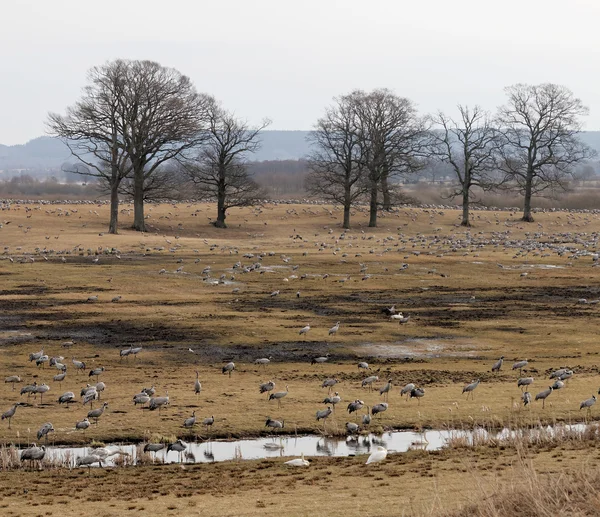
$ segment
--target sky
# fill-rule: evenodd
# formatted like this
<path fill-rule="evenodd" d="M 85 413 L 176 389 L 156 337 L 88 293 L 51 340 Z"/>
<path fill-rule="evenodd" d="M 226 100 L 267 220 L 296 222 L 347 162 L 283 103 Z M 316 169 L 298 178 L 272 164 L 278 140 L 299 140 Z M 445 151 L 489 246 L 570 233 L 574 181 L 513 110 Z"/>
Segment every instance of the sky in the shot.
<path fill-rule="evenodd" d="M 190 77 L 200 92 L 210 93 L 222 101 L 224 106 L 254 124 L 267 117 L 273 121 L 269 129 L 309 130 L 334 97 L 358 89 L 388 88 L 414 101 L 422 114 L 441 110 L 453 116 L 457 104 L 478 105 L 492 112 L 505 101 L 503 87 L 517 83 L 557 83 L 568 87 L 591 109 L 584 126 L 586 130 L 600 130 L 600 3 L 596 0 L 430 0 L 426 1 L 406 0 L 210 0 L 105 0 L 98 2 L 63 0 L 2 0 L 0 7 L 0 144 L 19 144 L 46 134 L 45 123 L 48 112 L 62 113 L 80 97 L 88 69 L 117 58 L 155 60 Z"/>

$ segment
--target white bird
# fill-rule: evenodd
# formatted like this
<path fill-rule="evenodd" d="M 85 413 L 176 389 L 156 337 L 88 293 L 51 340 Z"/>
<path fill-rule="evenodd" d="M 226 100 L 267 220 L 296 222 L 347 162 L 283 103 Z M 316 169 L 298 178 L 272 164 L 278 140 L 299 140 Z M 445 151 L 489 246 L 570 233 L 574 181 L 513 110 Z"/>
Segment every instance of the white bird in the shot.
<path fill-rule="evenodd" d="M 306 326 L 302 328 L 299 332 L 299 335 L 303 335 L 307 334 L 310 330 L 311 329 L 310 325 L 306 325 Z"/>
<path fill-rule="evenodd" d="M 372 452 L 367 460 L 366 464 L 368 465 L 369 464 L 382 461 L 387 457 L 387 453 L 388 453 L 387 449 L 381 446 L 377 446 L 376 450 Z"/>
<path fill-rule="evenodd" d="M 283 464 L 291 466 L 296 467 L 307 467 L 310 465 L 309 461 L 304 459 L 304 453 L 302 453 L 300 458 L 296 458 L 292 460 L 289 460 Z"/>

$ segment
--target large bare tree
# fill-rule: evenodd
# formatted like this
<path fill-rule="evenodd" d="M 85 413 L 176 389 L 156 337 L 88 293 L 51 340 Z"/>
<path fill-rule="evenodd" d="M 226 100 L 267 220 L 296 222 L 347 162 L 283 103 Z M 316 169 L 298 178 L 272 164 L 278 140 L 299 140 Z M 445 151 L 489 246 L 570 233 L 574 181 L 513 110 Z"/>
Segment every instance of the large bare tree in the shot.
<path fill-rule="evenodd" d="M 206 136 L 205 130 L 209 121 L 209 109 L 214 100 L 208 95 L 198 93 L 189 78 L 174 69 L 164 67 L 154 61 L 124 61 L 127 73 L 121 98 L 120 113 L 123 132 L 123 144 L 132 168 L 134 208 L 134 229 L 145 232 L 144 206 L 145 190 L 151 177 L 159 171 L 162 165 L 181 156 L 198 145 Z"/>
<path fill-rule="evenodd" d="M 252 178 L 247 168 L 247 157 L 260 148 L 260 132 L 271 123 L 265 119 L 260 125 L 253 127 L 224 109 L 217 102 L 212 102 L 208 110 L 209 124 L 202 143 L 196 156 L 190 160 L 181 160 L 184 169 L 197 189 L 198 197 L 217 201 L 217 217 L 214 223 L 216 227 L 225 228 L 227 211 L 231 207 L 253 205 L 266 195 L 264 191 Z"/>
<path fill-rule="evenodd" d="M 427 128 L 424 119 L 418 116 L 416 108 L 410 99 L 400 97 L 386 89 L 378 89 L 368 93 L 360 90 L 352 92 L 349 96 L 356 114 L 356 133 L 360 141 L 362 165 L 367 169 L 370 194 L 370 214 L 369 227 L 377 226 L 378 194 L 381 189 L 384 197 L 383 204 L 384 209 L 391 208 L 389 182 L 392 177 L 421 169 L 427 148 Z"/>
<path fill-rule="evenodd" d="M 484 190 L 490 190 L 498 185 L 500 181 L 497 170 L 499 153 L 501 140 L 500 135 L 489 114 L 476 105 L 473 109 L 459 105 L 460 120 L 456 121 L 441 112 L 432 118 L 436 129 L 431 132 L 432 142 L 431 152 L 433 156 L 451 167 L 458 180 L 458 188 L 451 194 L 462 197 L 462 217 L 461 226 L 470 226 L 469 213 L 472 187 L 478 187 Z"/>
<path fill-rule="evenodd" d="M 79 162 L 65 167 L 67 172 L 97 177 L 109 188 L 111 205 L 110 212 L 109 233 L 117 234 L 118 228 L 119 200 L 119 189 L 122 181 L 131 171 L 131 166 L 125 151 L 122 135 L 122 120 L 120 116 L 120 105 L 126 73 L 124 62 L 117 61 L 93 68 L 88 72 L 88 83 L 84 88 L 82 98 L 74 105 L 66 109 L 66 116 L 50 112 L 47 124 L 49 132 L 63 141 Z"/>
<path fill-rule="evenodd" d="M 307 160 L 310 171 L 305 182 L 306 188 L 309 193 L 322 197 L 335 203 L 341 203 L 344 211 L 343 222 L 343 228 L 350 229 L 350 212 L 353 203 L 366 192 L 368 188 L 361 156 L 362 146 L 356 131 L 357 125 L 357 113 L 353 106 L 353 100 L 351 96 L 342 96 L 334 100 L 334 105 L 326 109 L 325 115 L 318 120 L 313 131 L 309 134 L 308 138 L 314 149 Z"/>
<path fill-rule="evenodd" d="M 508 97 L 506 104 L 498 109 L 498 122 L 504 139 L 502 169 L 506 176 L 524 197 L 523 221 L 532 222 L 533 218 L 531 211 L 531 197 L 549 190 L 564 189 L 576 165 L 592 156 L 593 152 L 578 139 L 582 127 L 581 118 L 588 114 L 588 110 L 578 98 L 566 87 L 554 84 L 547 83 L 538 85 L 517 84 L 504 89 Z"/>

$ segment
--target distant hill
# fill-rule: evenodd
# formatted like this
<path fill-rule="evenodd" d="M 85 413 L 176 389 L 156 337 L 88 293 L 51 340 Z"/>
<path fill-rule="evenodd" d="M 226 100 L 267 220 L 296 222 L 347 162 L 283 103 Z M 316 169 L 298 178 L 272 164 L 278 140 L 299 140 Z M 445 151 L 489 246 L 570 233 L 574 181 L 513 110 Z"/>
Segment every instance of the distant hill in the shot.
<path fill-rule="evenodd" d="M 22 145 L 6 146 L 0 144 L 0 170 L 15 169 L 33 169 L 40 171 L 60 168 L 63 163 L 71 160 L 69 151 L 63 143 L 56 139 L 49 137 L 39 137 Z M 263 131 L 262 136 L 262 145 L 260 149 L 253 157 L 254 161 L 277 160 L 295 160 L 306 156 L 310 150 L 309 144 L 306 140 L 309 131 Z M 600 131 L 586 132 L 581 135 L 582 140 L 600 153 Z"/>

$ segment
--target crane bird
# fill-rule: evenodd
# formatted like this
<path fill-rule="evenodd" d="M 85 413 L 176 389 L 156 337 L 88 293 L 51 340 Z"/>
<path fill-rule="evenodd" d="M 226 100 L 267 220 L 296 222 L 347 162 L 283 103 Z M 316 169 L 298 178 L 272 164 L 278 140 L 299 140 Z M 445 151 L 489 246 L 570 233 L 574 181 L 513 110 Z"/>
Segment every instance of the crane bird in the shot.
<path fill-rule="evenodd" d="M 297 458 L 284 462 L 284 464 L 289 466 L 296 467 L 307 467 L 310 465 L 309 461 L 304 459 L 304 453 L 301 453 L 301 458 Z"/>
<path fill-rule="evenodd" d="M 22 461 L 29 461 L 31 466 L 37 461 L 41 463 L 45 456 L 46 451 L 45 446 L 37 447 L 35 443 L 32 443 L 32 445 L 26 449 L 22 451 L 20 459 Z"/>
<path fill-rule="evenodd" d="M 325 380 L 322 382 L 321 387 L 322 388 L 328 387 L 328 392 L 331 393 L 331 388 L 340 381 L 336 378 L 329 378 Z"/>
<path fill-rule="evenodd" d="M 16 403 L 8 410 L 2 414 L 1 419 L 1 420 L 8 419 L 8 429 L 11 429 L 11 420 L 12 418 L 15 414 L 17 407 L 21 404 L 17 403 Z"/>
<path fill-rule="evenodd" d="M 371 421 L 370 409 L 369 406 L 366 406 L 366 410 L 367 410 L 366 414 L 363 415 L 362 420 L 362 424 L 366 426 L 370 425 Z"/>
<path fill-rule="evenodd" d="M 39 440 L 44 437 L 47 443 L 48 435 L 50 432 L 54 432 L 54 428 L 52 424 L 53 423 L 48 422 L 44 424 L 43 424 L 41 428 L 38 430 L 37 435 L 37 439 Z"/>
<path fill-rule="evenodd" d="M 389 393 L 392 387 L 392 379 L 388 379 L 388 381 L 384 386 L 379 389 L 380 396 L 382 396 L 383 395 L 385 400 L 388 400 L 389 396 Z"/>
<path fill-rule="evenodd" d="M 262 365 L 266 368 L 267 365 L 271 362 L 272 358 L 272 356 L 267 357 L 269 358 L 263 357 L 265 358 L 260 358 L 255 360 L 254 363 L 255 364 L 259 366 Z"/>
<path fill-rule="evenodd" d="M 467 401 L 470 393 L 473 400 L 474 396 L 474 391 L 478 386 L 480 382 L 479 378 L 477 380 L 463 387 L 462 394 L 467 393 Z"/>
<path fill-rule="evenodd" d="M 105 368 L 103 367 L 97 367 L 99 368 L 92 369 L 89 373 L 89 377 L 95 376 L 97 381 L 100 374 L 102 374 L 105 370 Z"/>
<path fill-rule="evenodd" d="M 147 393 L 143 392 L 137 394 L 133 396 L 134 405 L 138 405 L 139 404 L 144 405 L 150 401 L 150 397 Z"/>
<path fill-rule="evenodd" d="M 66 371 L 65 371 L 62 373 L 58 374 L 53 377 L 53 381 L 58 382 L 59 382 L 59 387 L 61 387 L 62 383 L 66 376 Z"/>
<path fill-rule="evenodd" d="M 358 399 L 354 401 L 349 403 L 347 407 L 347 410 L 349 414 L 356 413 L 357 418 L 358 416 L 358 411 L 363 408 L 364 404 L 364 402 Z"/>
<path fill-rule="evenodd" d="M 120 361 L 121 361 L 123 357 L 129 358 L 128 357 L 132 351 L 132 346 L 131 346 L 128 348 L 120 350 Z"/>
<path fill-rule="evenodd" d="M 559 379 L 557 379 L 552 385 L 553 390 L 558 390 L 562 389 L 565 385 L 565 383 Z"/>
<path fill-rule="evenodd" d="M 311 329 L 310 325 L 309 324 L 299 330 L 299 335 L 301 335 L 305 336 Z"/>
<path fill-rule="evenodd" d="M 41 399 L 40 403 L 43 404 L 43 394 L 49 391 L 51 389 L 50 388 L 47 384 L 43 383 L 43 384 L 36 386 L 35 391 L 32 393 L 37 394 L 39 393 Z"/>
<path fill-rule="evenodd" d="M 37 387 L 37 383 L 35 380 L 33 384 L 24 386 L 20 391 L 20 396 L 24 395 L 22 394 L 27 394 L 28 401 L 31 394 L 34 393 Z"/>
<path fill-rule="evenodd" d="M 16 390 L 15 389 L 15 383 L 19 383 L 23 381 L 21 379 L 19 375 L 14 375 L 5 378 L 5 383 L 10 383 L 12 386 L 12 391 Z"/>
<path fill-rule="evenodd" d="M 518 387 L 521 387 L 521 391 L 523 391 L 523 387 L 527 387 L 534 383 L 534 378 L 532 377 L 527 377 L 525 378 L 519 378 L 518 381 Z"/>
<path fill-rule="evenodd" d="M 411 391 L 417 387 L 414 383 L 408 383 L 401 389 L 400 393 L 401 397 L 405 395 L 407 395 L 406 401 L 407 400 L 408 401 Z"/>
<path fill-rule="evenodd" d="M 206 431 L 208 434 L 208 428 L 213 425 L 215 420 L 214 416 L 213 416 L 203 419 L 203 425 L 206 426 Z"/>
<path fill-rule="evenodd" d="M 542 409 L 546 408 L 545 407 L 545 401 L 548 396 L 552 393 L 553 389 L 551 386 L 549 388 L 537 394 L 535 398 L 535 401 L 540 400 L 542 400 L 543 404 Z"/>
<path fill-rule="evenodd" d="M 556 370 L 551 373 L 549 378 L 551 379 L 556 378 L 560 378 L 563 374 L 567 372 L 569 370 L 566 368 L 562 368 L 557 370 Z"/>
<path fill-rule="evenodd" d="M 95 385 L 96 391 L 98 394 L 98 399 L 100 399 L 100 393 L 104 391 L 106 387 L 105 383 L 101 381 L 102 382 L 99 382 Z"/>
<path fill-rule="evenodd" d="M 369 464 L 383 461 L 387 456 L 388 451 L 387 450 L 387 449 L 381 446 L 377 446 L 375 451 L 372 452 L 368 458 L 366 462 L 367 466 Z"/>
<path fill-rule="evenodd" d="M 370 368 L 368 363 L 366 362 L 360 362 L 358 363 L 358 367 L 359 371 L 361 369 L 369 370 Z"/>
<path fill-rule="evenodd" d="M 586 412 L 587 414 L 591 413 L 591 409 L 594 404 L 596 403 L 596 398 L 594 394 L 592 397 L 580 403 L 580 410 L 584 408 L 586 408 Z"/>
<path fill-rule="evenodd" d="M 177 441 L 169 445 L 167 449 L 167 455 L 169 451 L 174 451 L 178 452 L 179 456 L 179 461 L 181 462 L 182 457 L 182 453 L 187 449 L 187 444 L 186 444 L 180 439 L 177 440 Z"/>
<path fill-rule="evenodd" d="M 41 357 L 44 355 L 44 349 L 42 349 L 38 352 L 34 353 L 30 353 L 29 357 L 29 361 L 31 362 L 36 361 Z"/>
<path fill-rule="evenodd" d="M 522 369 L 526 367 L 528 364 L 528 360 L 523 360 L 521 361 L 515 362 L 512 367 L 512 370 L 514 370 L 518 369 L 521 376 L 522 372 Z"/>
<path fill-rule="evenodd" d="M 83 430 L 85 436 L 85 431 L 89 428 L 90 424 L 90 422 L 88 418 L 76 422 L 75 427 L 76 430 Z"/>
<path fill-rule="evenodd" d="M 325 428 L 325 424 L 328 417 L 332 414 L 332 410 L 330 406 L 323 410 L 318 410 L 316 413 L 316 417 L 317 423 L 319 420 L 323 420 L 324 426 L 324 430 Z"/>
<path fill-rule="evenodd" d="M 193 411 L 191 417 L 185 419 L 183 425 L 183 427 L 187 428 L 191 428 L 192 427 L 196 424 L 196 420 L 195 411 Z"/>
<path fill-rule="evenodd" d="M 91 467 L 94 463 L 98 463 L 101 468 L 102 466 L 102 459 L 97 456 L 93 454 L 77 457 L 76 464 L 77 467 L 84 466 L 88 466 L 88 472 Z"/>
<path fill-rule="evenodd" d="M 531 393 L 527 391 L 522 394 L 521 399 L 523 403 L 524 406 L 526 406 L 530 404 L 532 400 Z"/>
<path fill-rule="evenodd" d="M 338 332 L 340 324 L 340 322 L 338 321 L 335 326 L 331 327 L 328 331 L 328 335 L 334 335 Z"/>
<path fill-rule="evenodd" d="M 149 402 L 149 410 L 152 411 L 158 409 L 160 415 L 160 411 L 163 406 L 167 406 L 169 403 L 168 389 L 166 392 L 166 396 L 162 397 L 152 397 Z"/>
<path fill-rule="evenodd" d="M 558 378 L 562 381 L 565 381 L 569 379 L 573 376 L 574 372 L 571 370 L 567 370 Z"/>
<path fill-rule="evenodd" d="M 76 402 L 74 392 L 64 392 L 58 399 L 58 403 L 61 404 L 66 404 L 68 409 L 69 403 L 73 403 Z"/>
<path fill-rule="evenodd" d="M 197 371 L 195 371 L 196 375 L 196 379 L 194 385 L 194 392 L 197 396 L 201 391 L 202 387 L 201 388 L 201 383 L 199 380 L 199 372 Z"/>
<path fill-rule="evenodd" d="M 42 355 L 41 357 L 36 360 L 36 366 L 40 366 L 44 367 L 44 363 L 48 362 L 49 360 L 49 359 L 48 355 Z"/>
<path fill-rule="evenodd" d="M 390 315 L 390 319 L 399 322 L 399 324 L 403 324 L 407 323 L 410 319 L 410 316 L 405 316 L 401 313 Z"/>
<path fill-rule="evenodd" d="M 142 392 L 147 394 L 147 395 L 151 397 L 157 392 L 153 384 L 150 388 L 144 388 L 143 387 Z"/>
<path fill-rule="evenodd" d="M 282 421 L 274 420 L 269 417 L 267 417 L 265 425 L 265 427 L 270 427 L 274 429 L 280 429 L 284 428 L 284 421 Z"/>
<path fill-rule="evenodd" d="M 350 422 L 345 423 L 346 429 L 349 434 L 355 434 L 359 431 L 360 427 L 358 424 Z"/>
<path fill-rule="evenodd" d="M 311 360 L 311 365 L 324 363 L 328 361 L 330 357 L 330 355 L 329 353 L 324 356 L 322 356 L 316 357 Z"/>
<path fill-rule="evenodd" d="M 501 356 L 494 364 L 492 367 L 491 371 L 494 372 L 499 372 L 501 369 L 503 364 L 504 358 L 504 356 Z"/>
<path fill-rule="evenodd" d="M 108 408 L 108 402 L 104 402 L 102 406 L 99 408 L 92 410 L 88 412 L 87 417 L 95 419 L 95 424 L 97 427 L 99 418 L 101 417 L 105 410 L 107 406 Z"/>
<path fill-rule="evenodd" d="M 372 384 L 380 379 L 375 374 L 364 379 L 361 384 L 363 388 L 368 385 L 369 391 L 372 391 Z"/>
<path fill-rule="evenodd" d="M 144 452 L 155 453 L 155 454 L 160 451 L 165 449 L 165 444 L 163 443 L 146 443 L 144 447 Z"/>
<path fill-rule="evenodd" d="M 420 388 L 416 388 L 412 389 L 409 395 L 410 398 L 417 398 L 418 403 L 420 406 L 420 398 L 424 397 L 425 393 L 424 389 Z"/>
<path fill-rule="evenodd" d="M 262 395 L 262 393 L 267 393 L 267 398 L 269 401 L 270 394 L 269 396 L 269 392 L 273 390 L 275 386 L 275 382 L 271 380 L 265 383 L 264 383 L 259 386 L 259 391 Z"/>
<path fill-rule="evenodd" d="M 224 366 L 222 368 L 222 372 L 223 374 L 228 373 L 229 375 L 230 378 L 231 376 L 232 371 L 233 372 L 235 368 L 235 364 L 233 362 L 229 362 Z"/>
<path fill-rule="evenodd" d="M 73 356 L 72 361 L 72 362 L 77 372 L 84 370 L 85 370 L 86 366 L 86 365 L 84 362 L 76 360 Z"/>
<path fill-rule="evenodd" d="M 286 390 L 281 392 L 277 392 L 270 394 L 268 400 L 277 400 L 278 404 L 278 408 L 280 407 L 281 403 L 281 399 L 283 399 L 288 393 L 288 385 L 286 385 Z"/>
<path fill-rule="evenodd" d="M 374 416 L 381 413 L 386 411 L 388 408 L 388 404 L 384 402 L 372 406 L 371 410 L 371 414 Z"/>

